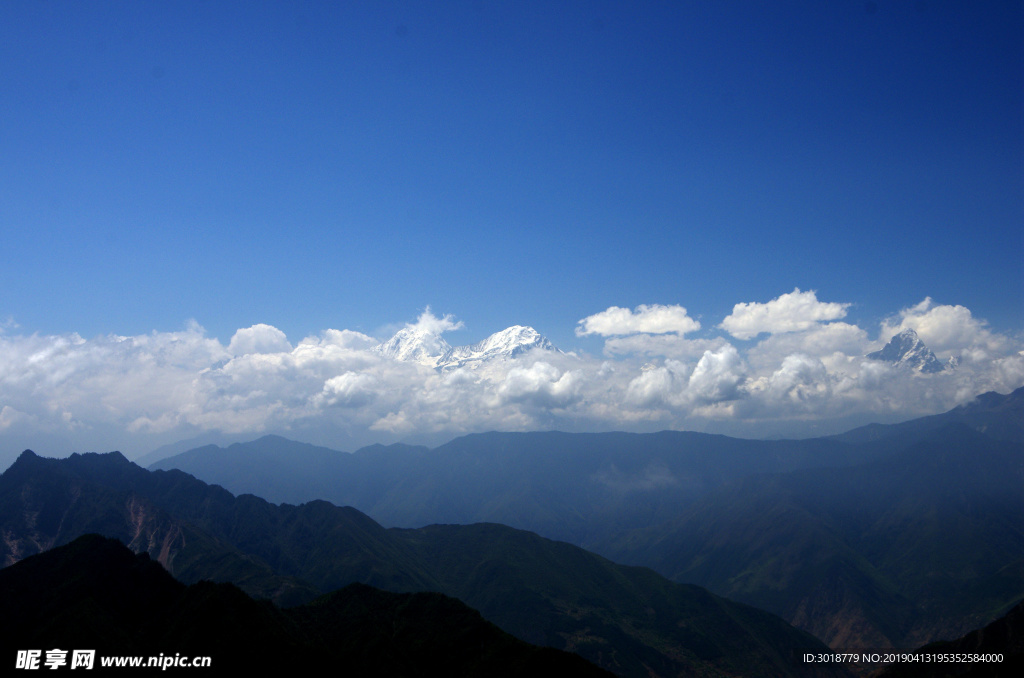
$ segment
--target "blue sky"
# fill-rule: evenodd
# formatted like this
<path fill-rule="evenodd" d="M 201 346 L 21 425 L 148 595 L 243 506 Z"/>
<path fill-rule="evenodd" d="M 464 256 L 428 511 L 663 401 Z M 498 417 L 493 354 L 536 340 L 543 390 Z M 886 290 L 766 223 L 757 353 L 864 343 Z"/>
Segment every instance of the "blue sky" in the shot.
<path fill-rule="evenodd" d="M 847 305 L 844 320 L 878 342 L 883 324 L 930 297 L 936 306 L 963 307 L 990 332 L 1019 339 L 1024 301 L 1022 78 L 1024 10 L 1018 2 L 878 2 L 682 3 L 517 2 L 215 3 L 7 2 L 0 9 L 0 318 L 6 338 L 137 336 L 188 331 L 192 320 L 225 346 L 239 329 L 263 323 L 280 329 L 291 343 L 335 327 L 382 339 L 430 307 L 464 322 L 447 340 L 466 344 L 513 324 L 532 325 L 563 349 L 602 355 L 601 338 L 575 333 L 578 321 L 613 306 L 682 305 L 702 326 L 692 337 L 749 346 L 717 327 L 740 303 L 765 303 L 798 289 L 816 291 L 818 301 Z"/>

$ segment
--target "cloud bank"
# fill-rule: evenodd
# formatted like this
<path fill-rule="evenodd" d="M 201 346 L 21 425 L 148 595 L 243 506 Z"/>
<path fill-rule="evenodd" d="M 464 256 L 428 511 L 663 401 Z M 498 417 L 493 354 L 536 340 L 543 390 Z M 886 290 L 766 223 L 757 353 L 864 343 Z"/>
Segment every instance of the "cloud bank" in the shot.
<path fill-rule="evenodd" d="M 225 346 L 193 322 L 183 330 L 135 336 L 19 335 L 11 323 L 0 336 L 0 441 L 7 459 L 40 440 L 67 447 L 49 452 L 120 449 L 132 457 L 163 444 L 211 432 L 251 438 L 271 431 L 347 449 L 377 441 L 435 442 L 469 432 L 491 430 L 649 430 L 683 428 L 753 436 L 834 432 L 866 421 L 903 419 L 946 410 L 990 389 L 1006 393 L 1024 384 L 1024 348 L 1019 339 L 994 332 L 962 306 L 939 305 L 929 299 L 896 312 L 874 329 L 841 322 L 849 303 L 819 302 L 814 292 L 792 291 L 767 303 L 739 303 L 719 327 L 738 340 L 769 334 L 753 345 L 738 347 L 712 329 L 694 340 L 681 336 L 701 329 L 682 306 L 641 305 L 632 310 L 614 307 L 579 320 L 577 334 L 606 337 L 603 356 L 535 349 L 506 358 L 443 371 L 376 351 L 383 339 L 352 331 L 329 329 L 293 344 L 280 329 L 262 323 L 239 329 Z M 940 357 L 962 356 L 958 369 L 927 376 L 863 357 L 898 331 L 912 327 Z M 450 316 L 436 317 L 428 310 L 404 328 L 430 342 L 463 325 Z"/>

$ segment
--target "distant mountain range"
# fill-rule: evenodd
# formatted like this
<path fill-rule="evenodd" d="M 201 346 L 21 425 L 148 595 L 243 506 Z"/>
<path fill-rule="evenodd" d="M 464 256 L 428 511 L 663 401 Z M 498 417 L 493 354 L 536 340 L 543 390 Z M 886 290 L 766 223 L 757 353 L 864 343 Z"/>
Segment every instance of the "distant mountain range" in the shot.
<path fill-rule="evenodd" d="M 560 353 L 549 341 L 532 328 L 517 325 L 498 332 L 475 344 L 467 346 L 452 347 L 437 333 L 418 328 L 408 327 L 398 331 L 392 338 L 371 349 L 384 356 L 398 360 L 415 362 L 428 367 L 445 370 L 468 366 L 474 368 L 491 361 L 509 359 L 528 351 L 537 350 Z"/>
<path fill-rule="evenodd" d="M 946 412 L 891 425 L 869 424 L 832 437 L 837 440 L 858 445 L 868 443 L 880 445 L 889 451 L 912 444 L 951 424 L 961 424 L 995 440 L 1024 444 L 1024 388 L 1020 388 L 1007 395 L 992 392 L 981 394 L 971 401 Z"/>
<path fill-rule="evenodd" d="M 137 553 L 146 553 L 187 585 L 204 580 L 233 583 L 248 594 L 288 605 L 307 603 L 316 596 L 357 582 L 395 592 L 433 591 L 449 595 L 480 611 L 484 618 L 526 642 L 572 651 L 619 675 L 650 676 L 700 675 L 737 676 L 847 675 L 844 666 L 817 666 L 810 672 L 797 660 L 801 651 L 824 651 L 819 641 L 766 612 L 720 598 L 698 587 L 673 583 L 647 569 L 620 566 L 574 546 L 497 524 L 435 525 L 418 529 L 386 529 L 355 509 L 322 502 L 277 506 L 251 495 L 236 496 L 178 471 L 145 471 L 117 453 L 76 455 L 61 460 L 45 459 L 26 451 L 0 478 L 0 561 L 11 566 L 90 532 L 116 538 Z M 222 589 L 205 588 L 210 598 L 207 621 L 191 637 L 200 638 L 230 621 L 217 623 Z M 69 608 L 66 629 L 96 618 L 88 605 Z M 245 602 L 229 603 L 228 619 L 251 621 Z M 250 647 L 274 646 L 274 639 L 253 629 Z M 47 624 L 34 620 L 29 626 L 43 630 Z M 65 609 L 61 598 L 54 609 Z"/>
<path fill-rule="evenodd" d="M 946 363 L 942 363 L 924 343 L 913 329 L 906 329 L 892 337 L 888 343 L 880 350 L 867 354 L 867 358 L 889 363 L 896 366 L 916 372 L 925 373 L 935 373 L 957 368 L 959 360 L 954 356 Z"/>
<path fill-rule="evenodd" d="M 300 503 L 318 497 L 359 508 L 387 525 L 417 527 L 431 523 L 499 522 L 584 546 L 620 562 L 649 566 L 676 580 L 707 586 L 716 592 L 772 611 L 836 647 L 913 647 L 931 640 L 951 638 L 994 619 L 1024 595 L 1024 388 L 1007 395 L 989 393 L 946 413 L 889 426 L 871 425 L 834 437 L 795 441 L 758 441 L 682 432 L 643 434 L 490 433 L 461 437 L 435 449 L 397 445 L 369 447 L 350 454 L 270 437 L 224 449 L 209 445 L 154 464 L 151 468 L 178 468 L 237 492 L 253 492 L 277 501 Z"/>

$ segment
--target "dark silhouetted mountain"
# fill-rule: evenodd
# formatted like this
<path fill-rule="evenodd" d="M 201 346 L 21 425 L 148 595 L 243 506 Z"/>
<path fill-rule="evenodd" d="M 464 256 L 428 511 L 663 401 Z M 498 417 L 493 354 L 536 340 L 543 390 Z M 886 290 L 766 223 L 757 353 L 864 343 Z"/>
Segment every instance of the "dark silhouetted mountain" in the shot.
<path fill-rule="evenodd" d="M 463 603 L 437 593 L 396 594 L 355 584 L 301 606 L 282 610 L 265 601 L 257 602 L 232 585 L 202 582 L 185 587 L 145 554 L 135 555 L 118 541 L 88 534 L 71 543 L 24 560 L 0 572 L 0 643 L 9 657 L 18 649 L 90 649 L 98 651 L 94 671 L 101 670 L 100 657 L 113 655 L 211 657 L 211 666 L 201 671 L 210 675 L 237 675 L 248 671 L 300 673 L 343 669 L 346 674 L 365 676 L 450 676 L 610 675 L 574 654 L 529 645 L 501 631 Z"/>
<path fill-rule="evenodd" d="M 866 358 L 887 362 L 896 366 L 923 373 L 936 373 L 955 366 L 955 360 L 945 366 L 924 343 L 913 329 L 906 329 L 892 337 L 888 343 L 880 350 L 867 354 Z"/>
<path fill-rule="evenodd" d="M 1012 608 L 1007 614 L 981 629 L 973 631 L 955 640 L 934 643 L 918 649 L 918 653 L 932 656 L 969 655 L 976 661 L 921 661 L 897 663 L 887 667 L 878 674 L 879 678 L 1014 678 L 1024 675 L 1024 601 Z M 987 658 L 987 661 L 977 661 L 979 655 Z M 995 655 L 999 655 L 1000 661 L 993 661 Z"/>
<path fill-rule="evenodd" d="M 575 652 L 621 675 L 674 675 L 697 672 L 707 675 L 804 675 L 796 651 L 823 647 L 817 640 L 765 612 L 721 599 L 699 588 L 672 583 L 647 569 L 623 567 L 578 548 L 500 525 L 436 526 L 419 529 L 386 529 L 353 508 L 335 506 L 323 501 L 277 506 L 251 495 L 235 497 L 218 486 L 209 486 L 180 471 L 145 471 L 118 455 L 74 455 L 64 460 L 42 459 L 27 451 L 0 479 L 0 504 L 4 512 L 5 558 L 12 559 L 77 537 L 68 526 L 99 527 L 114 535 L 134 534 L 136 524 L 161 519 L 190 535 L 188 539 L 149 538 L 132 542 L 136 550 L 150 552 L 175 569 L 186 553 L 191 575 L 202 579 L 206 568 L 229 580 L 234 567 L 245 576 L 238 584 L 248 594 L 278 599 L 282 593 L 292 601 L 303 587 L 325 593 L 356 582 L 399 592 L 432 591 L 448 594 L 480 609 L 485 618 L 521 639 Z M 819 675 L 843 675 L 842 668 L 821 666 Z M 145 504 L 144 520 L 130 507 Z"/>
<path fill-rule="evenodd" d="M 320 590 L 294 578 L 277 574 L 267 563 L 221 541 L 187 521 L 173 516 L 132 487 L 132 476 L 124 473 L 126 468 L 137 468 L 118 453 L 77 455 L 62 461 L 41 458 L 26 450 L 0 478 L 0 530 L 5 537 L 0 544 L 0 565 L 9 565 L 26 557 L 69 542 L 82 534 L 97 533 L 117 538 L 135 551 L 147 553 L 181 581 L 192 583 L 205 579 L 222 582 L 235 582 L 258 595 L 269 597 L 282 604 L 297 603 L 314 597 Z M 221 488 L 210 488 L 209 496 L 232 496 Z M 108 476 L 116 478 L 116 482 L 108 483 Z M 80 473 L 86 467 L 90 473 Z"/>

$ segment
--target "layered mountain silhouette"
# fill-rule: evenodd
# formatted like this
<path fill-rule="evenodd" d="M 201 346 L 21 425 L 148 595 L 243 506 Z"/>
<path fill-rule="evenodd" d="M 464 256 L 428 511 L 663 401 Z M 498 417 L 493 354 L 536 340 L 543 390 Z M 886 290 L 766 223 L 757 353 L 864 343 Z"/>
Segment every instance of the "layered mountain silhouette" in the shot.
<path fill-rule="evenodd" d="M 363 676 L 518 676 L 611 675 L 573 654 L 529 645 L 505 633 L 457 600 L 437 593 L 396 594 L 355 583 L 302 606 L 285 609 L 251 598 L 233 585 L 206 581 L 187 586 L 177 581 L 145 553 L 135 554 L 117 540 L 86 534 L 71 543 L 28 558 L 0 572 L 0 642 L 9 658 L 19 649 L 92 649 L 102 656 L 210 657 L 210 667 L 202 667 L 203 675 L 235 675 L 249 671 L 309 674 L 328 670 Z M 98 657 L 90 674 L 103 668 Z"/>
<path fill-rule="evenodd" d="M 716 592 L 772 611 L 838 648 L 913 647 L 934 640 L 951 638 L 991 621 L 1024 595 L 1024 480 L 1021 476 L 1024 435 L 1024 388 L 1007 395 L 989 393 L 946 413 L 889 426 L 871 425 L 839 436 L 801 441 L 757 441 L 682 432 L 647 434 L 490 433 L 462 437 L 435 449 L 404 446 L 375 446 L 347 454 L 272 437 L 224 448 L 208 446 L 156 463 L 154 467 L 177 467 L 238 492 L 255 492 L 278 501 L 301 502 L 318 496 L 360 508 L 387 525 L 413 527 L 430 523 L 498 522 L 579 544 L 620 562 L 652 567 L 673 580 L 704 585 Z"/>
<path fill-rule="evenodd" d="M 398 592 L 433 591 L 453 596 L 477 610 L 489 621 L 522 640 L 574 652 L 615 673 L 625 675 L 787 676 L 808 674 L 797 658 L 800 652 L 824 649 L 819 641 L 766 612 L 722 599 L 698 587 L 673 583 L 647 569 L 620 566 L 574 546 L 496 524 L 436 525 L 418 529 L 386 529 L 355 509 L 316 501 L 297 506 L 275 505 L 251 495 L 237 496 L 178 471 L 145 471 L 117 453 L 76 455 L 61 460 L 45 459 L 26 451 L 0 478 L 0 558 L 8 565 L 93 532 L 117 538 L 138 553 L 146 553 L 187 585 L 206 580 L 234 583 L 249 595 L 289 604 L 306 603 L 317 595 L 358 583 Z M 821 666 L 815 675 L 845 675 L 843 666 Z"/>

